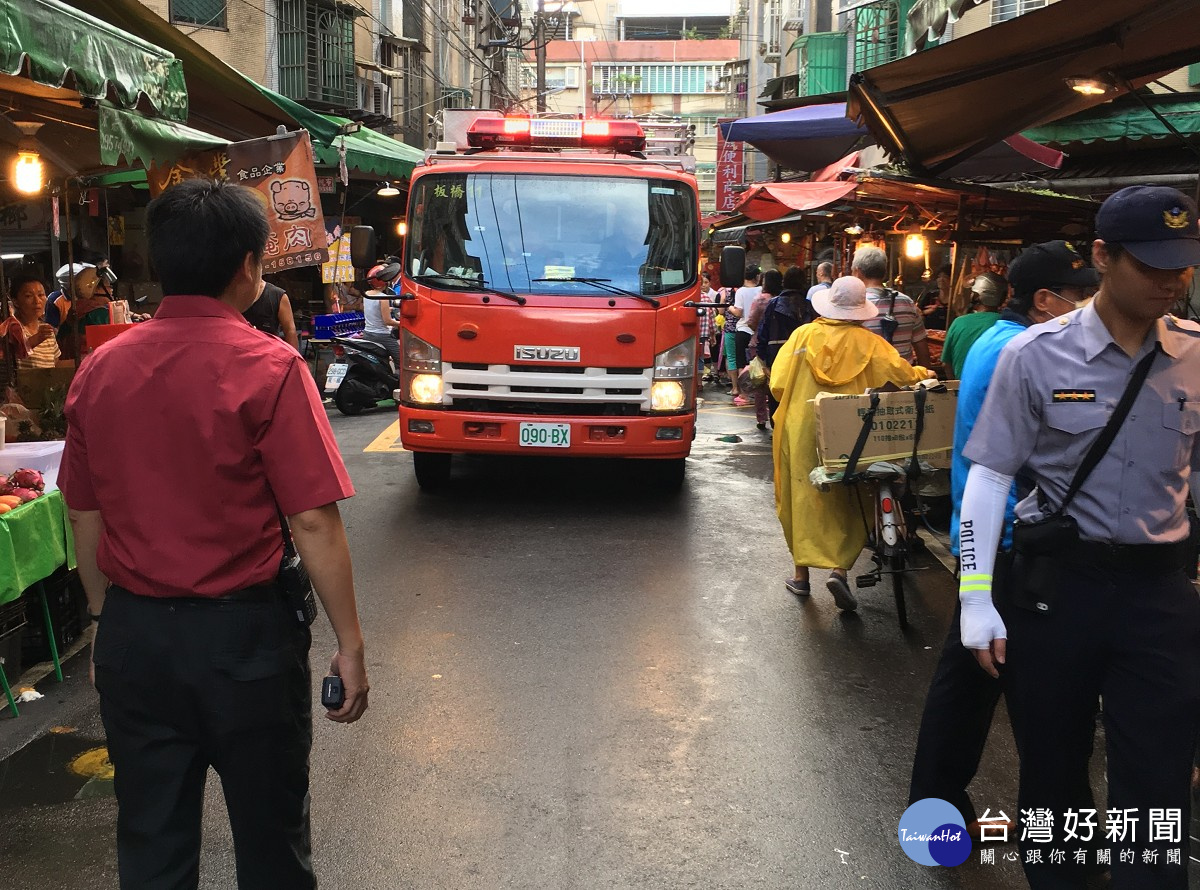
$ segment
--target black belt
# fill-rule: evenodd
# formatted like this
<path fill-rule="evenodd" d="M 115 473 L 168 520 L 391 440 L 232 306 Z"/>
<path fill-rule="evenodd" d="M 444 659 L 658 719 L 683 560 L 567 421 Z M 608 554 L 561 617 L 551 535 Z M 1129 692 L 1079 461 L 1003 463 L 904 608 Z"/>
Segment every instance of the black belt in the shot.
<path fill-rule="evenodd" d="M 1189 537 L 1181 541 L 1168 544 L 1115 544 L 1099 541 L 1079 540 L 1065 556 L 1075 561 L 1100 565 L 1107 569 L 1117 571 L 1140 571 L 1155 570 L 1164 572 L 1183 569 L 1194 552 L 1194 546 Z"/>
<path fill-rule="evenodd" d="M 115 584 L 110 584 L 108 591 L 136 597 L 142 601 L 158 602 L 168 605 L 176 604 L 199 605 L 215 605 L 242 602 L 270 602 L 281 598 L 281 590 L 275 582 L 261 585 L 255 585 L 215 597 L 155 597 L 139 594 Z"/>

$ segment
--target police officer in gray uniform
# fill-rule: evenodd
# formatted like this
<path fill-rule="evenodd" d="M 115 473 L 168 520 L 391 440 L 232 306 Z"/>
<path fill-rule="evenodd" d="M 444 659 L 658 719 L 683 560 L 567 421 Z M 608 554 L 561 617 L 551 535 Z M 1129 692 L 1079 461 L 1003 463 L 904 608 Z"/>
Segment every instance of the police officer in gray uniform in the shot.
<path fill-rule="evenodd" d="M 1200 599 L 1183 571 L 1191 551 L 1185 501 L 1200 454 L 1200 325 L 1166 315 L 1188 293 L 1200 253 L 1196 203 L 1175 189 L 1138 186 L 1121 190 L 1104 202 L 1097 216 L 1093 260 L 1104 280 L 1092 304 L 1020 333 L 1002 352 L 985 404 L 964 453 L 971 462 L 960 521 L 962 639 L 986 671 L 1003 679 L 1021 764 L 1019 797 L 1022 860 L 1031 888 L 1083 888 L 1086 877 L 1074 851 L 1103 844 L 1105 815 L 1087 812 L 1086 776 L 1097 700 L 1101 698 L 1108 755 L 1109 808 L 1137 821 L 1110 850 L 1114 888 L 1187 888 L 1191 761 L 1200 728 Z M 1006 579 L 997 578 L 995 606 L 991 584 L 1007 494 L 1018 470 L 1035 480 L 1038 489 L 1017 506 L 1018 528 L 1058 511 L 1081 461 L 1106 424 L 1143 359 L 1152 353 L 1148 373 L 1114 439 L 1065 512 L 1079 527 L 1057 553 L 1034 598 L 1014 595 L 1032 578 L 1015 565 Z M 1089 866 L 1096 867 L 1097 850 L 1085 850 Z M 1133 849 L 1132 863 L 1119 854 Z"/>

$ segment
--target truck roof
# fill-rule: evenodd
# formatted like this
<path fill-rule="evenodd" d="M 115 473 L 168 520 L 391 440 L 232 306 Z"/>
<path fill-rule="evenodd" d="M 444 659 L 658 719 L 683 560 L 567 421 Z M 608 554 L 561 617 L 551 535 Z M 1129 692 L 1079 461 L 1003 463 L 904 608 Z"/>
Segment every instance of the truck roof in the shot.
<path fill-rule="evenodd" d="M 597 168 L 596 172 L 605 175 L 655 176 L 678 174 L 690 177 L 694 174 L 696 166 L 694 157 L 687 155 L 676 156 L 654 155 L 642 158 L 630 155 L 584 150 L 519 151 L 430 151 L 425 154 L 424 167 L 449 166 L 479 170 L 485 170 L 499 163 L 519 173 L 565 174 L 581 172 L 582 168 Z"/>

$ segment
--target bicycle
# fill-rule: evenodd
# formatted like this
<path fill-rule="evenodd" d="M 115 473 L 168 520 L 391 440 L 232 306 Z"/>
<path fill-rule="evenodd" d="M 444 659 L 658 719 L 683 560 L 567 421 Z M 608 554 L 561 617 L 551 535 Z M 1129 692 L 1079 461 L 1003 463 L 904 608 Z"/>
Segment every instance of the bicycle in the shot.
<path fill-rule="evenodd" d="M 855 583 L 857 589 L 879 585 L 885 575 L 891 575 L 893 596 L 901 629 L 909 628 L 904 585 L 904 575 L 913 570 L 908 563 L 911 536 L 901 500 L 909 480 L 924 473 L 917 453 L 923 428 L 923 408 L 927 391 L 939 385 L 932 383 L 915 387 L 916 427 L 912 455 L 905 465 L 884 461 L 871 463 L 864 471 L 856 471 L 859 457 L 871 431 L 879 401 L 879 392 L 873 392 L 870 406 L 864 414 L 862 430 L 842 476 L 842 482 L 849 485 L 861 483 L 872 489 L 872 501 L 874 509 L 874 527 L 867 527 L 868 544 L 875 567 L 872 572 L 856 576 Z M 866 525 L 866 512 L 860 496 L 860 510 Z"/>
<path fill-rule="evenodd" d="M 871 572 L 856 576 L 854 585 L 859 589 L 877 586 L 885 575 L 891 575 L 893 595 L 900 627 L 905 630 L 908 626 L 904 581 L 905 574 L 913 570 L 908 567 L 909 543 L 908 524 L 900 504 L 901 488 L 906 482 L 906 473 L 896 464 L 881 462 L 870 465 L 859 479 L 872 489 L 875 520 L 873 529 L 868 528 L 868 545 L 876 568 Z"/>

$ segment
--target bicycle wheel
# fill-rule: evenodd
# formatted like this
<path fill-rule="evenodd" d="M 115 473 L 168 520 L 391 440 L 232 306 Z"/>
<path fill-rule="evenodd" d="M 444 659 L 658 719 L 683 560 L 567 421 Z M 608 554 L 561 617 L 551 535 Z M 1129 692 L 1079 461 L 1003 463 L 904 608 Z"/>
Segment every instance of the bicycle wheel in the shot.
<path fill-rule="evenodd" d="M 900 628 L 906 630 L 908 626 L 904 586 L 904 576 L 907 566 L 907 556 L 903 549 L 898 548 L 889 556 L 889 567 L 892 578 L 892 586 Z"/>

